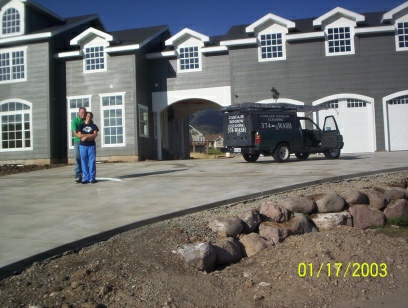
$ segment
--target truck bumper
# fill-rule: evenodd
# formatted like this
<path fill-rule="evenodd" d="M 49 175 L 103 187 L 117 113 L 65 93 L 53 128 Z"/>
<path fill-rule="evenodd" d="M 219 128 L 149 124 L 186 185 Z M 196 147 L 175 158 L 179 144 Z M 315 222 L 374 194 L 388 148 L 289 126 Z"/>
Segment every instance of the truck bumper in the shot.
<path fill-rule="evenodd" d="M 221 149 L 221 152 L 225 153 L 230 152 L 228 153 L 233 153 L 250 154 L 259 154 L 259 150 L 258 150 L 254 148 L 242 148 L 226 147 Z"/>

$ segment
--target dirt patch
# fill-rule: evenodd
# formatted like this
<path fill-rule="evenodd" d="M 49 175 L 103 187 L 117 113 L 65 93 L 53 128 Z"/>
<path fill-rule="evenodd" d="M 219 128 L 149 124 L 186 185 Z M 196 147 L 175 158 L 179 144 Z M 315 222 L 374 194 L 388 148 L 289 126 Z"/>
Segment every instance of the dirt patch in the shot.
<path fill-rule="evenodd" d="M 37 165 L 24 165 L 11 164 L 7 165 L 1 165 L 0 168 L 0 176 L 2 176 L 20 173 L 24 173 L 41 170 L 46 170 L 48 169 L 62 167 L 67 166 L 67 164 L 57 164 Z"/>
<path fill-rule="evenodd" d="M 240 262 L 224 268 L 218 268 L 212 273 L 199 272 L 189 267 L 175 251 L 185 243 L 212 241 L 219 239 L 208 227 L 208 221 L 218 217 L 228 217 L 250 208 L 258 208 L 264 200 L 277 201 L 282 198 L 335 191 L 339 192 L 351 189 L 365 189 L 371 187 L 385 188 L 403 183 L 408 177 L 408 172 L 396 172 L 312 186 L 226 206 L 160 222 L 118 235 L 108 240 L 80 250 L 34 264 L 23 272 L 0 281 L 0 301 L 3 307 L 18 307 L 32 305 L 39 307 L 257 307 L 284 307 L 365 306 L 373 301 L 379 307 L 384 300 L 384 308 L 393 300 L 397 304 L 406 303 L 408 283 L 408 228 L 387 226 L 379 229 L 360 230 L 343 226 L 335 230 L 290 237 L 281 244 L 267 249 L 250 258 L 245 258 Z M 371 268 L 369 273 L 364 263 Z"/>

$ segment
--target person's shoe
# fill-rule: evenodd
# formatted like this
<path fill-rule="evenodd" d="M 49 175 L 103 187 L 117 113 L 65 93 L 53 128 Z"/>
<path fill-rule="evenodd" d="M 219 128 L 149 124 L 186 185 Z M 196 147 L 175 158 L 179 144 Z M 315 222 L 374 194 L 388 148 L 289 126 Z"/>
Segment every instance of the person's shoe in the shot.
<path fill-rule="evenodd" d="M 82 181 L 82 184 L 88 184 L 90 182 L 84 181 Z"/>
<path fill-rule="evenodd" d="M 97 180 L 95 179 L 93 180 L 91 180 L 90 183 L 92 184 L 96 184 L 97 182 Z"/>
<path fill-rule="evenodd" d="M 75 180 L 75 184 L 81 183 L 82 182 L 81 178 L 76 178 Z"/>

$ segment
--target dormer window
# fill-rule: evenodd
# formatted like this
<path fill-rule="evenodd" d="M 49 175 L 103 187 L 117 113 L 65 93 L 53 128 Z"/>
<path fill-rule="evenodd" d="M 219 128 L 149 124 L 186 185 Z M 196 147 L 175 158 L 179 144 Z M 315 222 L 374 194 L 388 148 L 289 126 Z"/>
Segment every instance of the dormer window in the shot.
<path fill-rule="evenodd" d="M 329 54 L 338 54 L 351 53 L 353 45 L 352 44 L 351 34 L 350 27 L 336 27 L 332 28 L 327 28 L 327 42 L 328 48 L 327 50 Z"/>
<path fill-rule="evenodd" d="M 104 47 L 102 46 L 88 46 L 90 47 L 86 47 L 84 51 L 85 55 L 85 71 L 87 72 L 104 71 L 105 69 L 105 56 Z"/>
<path fill-rule="evenodd" d="M 18 11 L 14 8 L 8 8 L 3 15 L 2 20 L 2 34 L 4 35 L 16 33 L 20 33 L 20 15 Z"/>
<path fill-rule="evenodd" d="M 265 34 L 261 35 L 260 36 L 261 59 L 272 59 L 283 58 L 284 54 L 283 44 L 282 33 L 273 33 L 269 34 Z"/>
<path fill-rule="evenodd" d="M 408 22 L 398 22 L 397 25 L 397 50 L 408 50 Z"/>
<path fill-rule="evenodd" d="M 193 47 L 181 47 L 179 50 L 179 63 L 180 71 L 188 71 L 199 70 L 200 68 L 200 59 L 197 45 Z"/>

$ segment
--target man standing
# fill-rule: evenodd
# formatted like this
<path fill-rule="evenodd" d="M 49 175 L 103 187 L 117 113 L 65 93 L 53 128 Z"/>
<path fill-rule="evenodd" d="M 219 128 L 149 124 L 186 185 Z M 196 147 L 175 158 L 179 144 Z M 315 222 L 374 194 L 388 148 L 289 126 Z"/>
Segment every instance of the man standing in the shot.
<path fill-rule="evenodd" d="M 73 132 L 74 136 L 74 157 L 75 165 L 74 163 L 75 183 L 77 184 L 82 182 L 82 175 L 81 160 L 79 146 L 81 141 L 78 132 L 79 125 L 84 123 L 86 115 L 86 108 L 84 107 L 80 107 L 82 108 L 79 108 L 78 116 L 76 118 L 72 120 L 71 125 L 71 131 Z"/>

